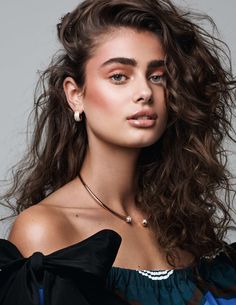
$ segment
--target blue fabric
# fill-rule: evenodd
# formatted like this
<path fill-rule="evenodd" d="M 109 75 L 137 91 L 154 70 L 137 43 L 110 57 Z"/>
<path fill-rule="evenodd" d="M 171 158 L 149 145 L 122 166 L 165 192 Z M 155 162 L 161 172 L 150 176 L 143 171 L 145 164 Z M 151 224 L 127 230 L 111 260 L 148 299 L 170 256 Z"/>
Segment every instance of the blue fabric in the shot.
<path fill-rule="evenodd" d="M 195 276 L 194 270 L 190 267 L 181 269 L 171 270 L 135 270 L 116 267 L 112 267 L 107 278 L 107 287 L 115 292 L 132 304 L 139 305 L 185 305 L 189 304 L 200 305 L 236 305 L 236 268 L 235 263 L 236 259 L 230 260 L 225 254 L 221 252 L 211 262 L 206 258 L 201 259 L 197 267 L 200 277 L 201 275 L 202 282 L 198 280 Z M 235 249 L 236 244 L 232 245 Z"/>
<path fill-rule="evenodd" d="M 44 292 L 43 288 L 40 288 L 39 291 L 39 305 L 44 305 Z"/>
<path fill-rule="evenodd" d="M 236 298 L 235 298 L 228 300 L 221 298 L 215 299 L 211 292 L 207 292 L 206 296 L 205 294 L 206 303 L 205 301 L 204 305 L 235 305 L 236 303 Z M 40 304 L 38 305 L 45 305 L 44 302 L 44 293 L 43 288 L 40 288 L 39 290 Z"/>
<path fill-rule="evenodd" d="M 221 298 L 215 298 L 211 292 L 207 292 L 207 294 L 205 295 L 206 301 L 207 302 L 203 305 L 235 305 L 236 303 L 236 298 L 229 299 L 229 300 Z"/>

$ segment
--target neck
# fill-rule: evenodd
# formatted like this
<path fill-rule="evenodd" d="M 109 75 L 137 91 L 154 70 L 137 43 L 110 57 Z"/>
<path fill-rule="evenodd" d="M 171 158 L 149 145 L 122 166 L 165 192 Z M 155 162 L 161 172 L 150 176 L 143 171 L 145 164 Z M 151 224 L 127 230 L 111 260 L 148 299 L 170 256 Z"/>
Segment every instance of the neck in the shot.
<path fill-rule="evenodd" d="M 139 148 L 132 149 L 131 148 L 116 147 L 102 143 L 100 145 L 96 145 L 96 151 L 88 148 L 84 162 L 80 172 L 80 174 L 84 181 L 97 196 L 99 199 L 112 209 L 114 209 L 118 212 L 122 213 L 126 213 L 134 208 L 135 204 L 134 196 L 135 198 L 136 180 L 136 165 L 140 150 Z"/>

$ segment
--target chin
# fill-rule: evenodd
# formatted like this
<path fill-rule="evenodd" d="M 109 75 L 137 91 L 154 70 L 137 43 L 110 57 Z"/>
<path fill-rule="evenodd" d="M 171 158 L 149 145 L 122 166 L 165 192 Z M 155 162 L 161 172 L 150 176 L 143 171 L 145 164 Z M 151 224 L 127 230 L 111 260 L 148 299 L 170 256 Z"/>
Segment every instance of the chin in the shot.
<path fill-rule="evenodd" d="M 125 133 L 125 137 L 124 142 L 125 146 L 141 148 L 143 147 L 147 147 L 154 144 L 155 143 L 161 138 L 165 130 L 165 129 L 160 126 L 156 127 L 158 128 L 138 129 L 132 130 Z"/>
<path fill-rule="evenodd" d="M 154 139 L 149 139 L 151 140 L 145 139 L 146 140 L 131 142 L 133 141 L 128 142 L 127 144 L 127 141 L 125 146 L 127 147 L 134 148 L 142 148 L 150 146 L 157 142 L 159 138 L 158 139 L 156 138 Z"/>

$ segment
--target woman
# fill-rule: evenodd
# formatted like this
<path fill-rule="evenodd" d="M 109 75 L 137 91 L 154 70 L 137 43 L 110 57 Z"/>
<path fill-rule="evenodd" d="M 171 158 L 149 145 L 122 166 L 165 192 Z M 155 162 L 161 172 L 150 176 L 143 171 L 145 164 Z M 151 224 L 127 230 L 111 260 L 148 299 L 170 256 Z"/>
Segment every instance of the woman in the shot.
<path fill-rule="evenodd" d="M 147 304 L 233 304 L 236 300 L 235 245 L 228 245 L 223 241 L 230 219 L 230 199 L 221 200 L 217 190 L 230 191 L 230 175 L 224 162 L 226 155 L 221 143 L 232 128 L 230 115 L 233 107 L 235 82 L 230 72 L 223 65 L 219 57 L 227 54 L 219 47 L 220 42 L 191 21 L 190 16 L 177 9 L 170 1 L 136 0 L 85 0 L 74 10 L 66 15 L 58 26 L 58 36 L 63 46 L 62 53 L 57 56 L 42 76 L 42 91 L 35 103 L 36 125 L 31 148 L 22 165 L 16 173 L 14 186 L 4 198 L 8 201 L 14 195 L 17 200 L 17 217 L 7 241 L 1 241 L 2 252 L 1 265 L 2 271 L 0 300 L 6 304 L 66 304 Z"/>

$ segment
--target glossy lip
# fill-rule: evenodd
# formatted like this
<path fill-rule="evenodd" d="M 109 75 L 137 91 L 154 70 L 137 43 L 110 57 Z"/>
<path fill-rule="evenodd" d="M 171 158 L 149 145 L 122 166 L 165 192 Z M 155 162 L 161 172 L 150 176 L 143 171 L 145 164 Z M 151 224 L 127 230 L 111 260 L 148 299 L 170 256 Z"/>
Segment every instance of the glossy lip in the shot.
<path fill-rule="evenodd" d="M 151 110 L 141 110 L 128 117 L 127 119 L 131 125 L 131 126 L 136 127 L 143 127 L 147 128 L 148 127 L 152 127 L 155 125 L 157 117 L 157 114 L 155 113 Z M 143 116 L 147 116 L 149 118 L 138 119 Z"/>
<path fill-rule="evenodd" d="M 141 119 L 143 120 L 139 119 L 140 120 L 136 119 L 129 119 L 128 121 L 131 126 L 141 128 L 147 128 L 152 127 L 156 124 L 156 120 L 152 119 Z"/>
<path fill-rule="evenodd" d="M 139 111 L 135 113 L 130 116 L 127 117 L 127 120 L 137 120 L 139 117 L 146 116 L 150 118 L 146 119 L 143 120 L 156 120 L 157 118 L 157 114 L 150 110 L 142 110 L 140 111 Z"/>

